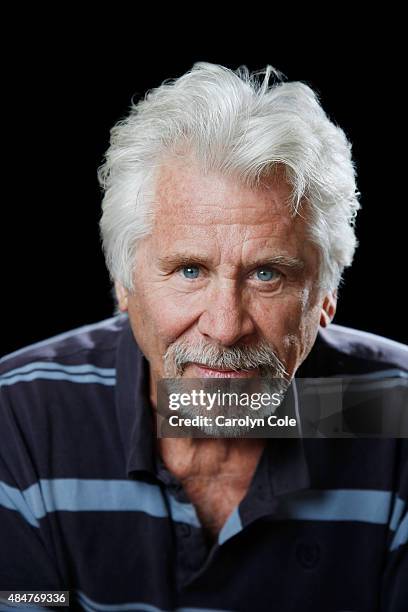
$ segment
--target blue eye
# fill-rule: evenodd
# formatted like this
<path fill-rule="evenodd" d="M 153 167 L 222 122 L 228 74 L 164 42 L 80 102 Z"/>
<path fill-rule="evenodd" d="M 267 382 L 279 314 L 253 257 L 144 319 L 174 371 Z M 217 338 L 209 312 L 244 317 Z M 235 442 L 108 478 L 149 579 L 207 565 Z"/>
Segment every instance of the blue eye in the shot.
<path fill-rule="evenodd" d="M 269 281 L 273 280 L 276 275 L 276 271 L 266 268 L 259 268 L 256 273 L 257 280 L 265 281 Z"/>
<path fill-rule="evenodd" d="M 184 277 L 189 279 L 193 279 L 197 278 L 199 274 L 199 270 L 198 266 L 183 266 L 182 270 Z"/>

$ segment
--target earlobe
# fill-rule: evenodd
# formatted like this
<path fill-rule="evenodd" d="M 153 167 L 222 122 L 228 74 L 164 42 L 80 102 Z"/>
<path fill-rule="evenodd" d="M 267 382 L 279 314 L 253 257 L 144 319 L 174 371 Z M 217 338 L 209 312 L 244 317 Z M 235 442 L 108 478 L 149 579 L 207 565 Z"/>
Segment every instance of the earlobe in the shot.
<path fill-rule="evenodd" d="M 128 309 L 128 293 L 126 289 L 117 281 L 115 281 L 115 291 L 118 303 L 119 308 L 121 312 L 126 312 Z"/>
<path fill-rule="evenodd" d="M 324 328 L 329 326 L 333 319 L 336 311 L 337 299 L 337 291 L 335 290 L 326 295 L 324 298 L 321 311 L 320 320 L 320 326 Z"/>

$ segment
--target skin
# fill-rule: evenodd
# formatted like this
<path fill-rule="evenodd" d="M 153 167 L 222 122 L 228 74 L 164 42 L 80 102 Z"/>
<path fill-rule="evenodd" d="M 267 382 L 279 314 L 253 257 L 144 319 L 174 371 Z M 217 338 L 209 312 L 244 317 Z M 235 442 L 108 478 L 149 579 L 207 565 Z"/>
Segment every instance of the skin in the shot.
<path fill-rule="evenodd" d="M 156 405 L 156 382 L 164 376 L 162 356 L 170 344 L 182 338 L 192 342 L 201 341 L 225 347 L 256 344 L 261 340 L 271 343 L 291 378 L 314 345 L 319 326 L 327 326 L 335 315 L 336 295 L 318 289 L 319 252 L 307 239 L 307 219 L 303 216 L 292 217 L 287 203 L 291 191 L 280 173 L 257 189 L 249 189 L 232 178 L 213 173 L 204 176 L 196 162 L 177 159 L 162 165 L 157 181 L 155 217 L 152 233 L 142 240 L 138 249 L 134 292 L 130 293 L 116 282 L 116 289 L 120 310 L 127 311 L 135 339 L 150 364 L 150 392 L 152 407 Z M 244 439 L 180 439 L 162 438 L 157 441 L 158 449 L 169 470 L 179 478 L 195 506 L 202 521 L 213 536 L 219 531 L 228 516 L 245 495 L 264 446 L 264 440 Z M 183 375 L 187 377 L 220 376 L 220 371 L 206 372 L 196 364 L 188 364 Z M 197 278 L 186 278 L 193 268 Z M 245 376 L 258 376 L 255 369 Z M 273 267 L 265 263 L 271 259 L 276 262 Z"/>

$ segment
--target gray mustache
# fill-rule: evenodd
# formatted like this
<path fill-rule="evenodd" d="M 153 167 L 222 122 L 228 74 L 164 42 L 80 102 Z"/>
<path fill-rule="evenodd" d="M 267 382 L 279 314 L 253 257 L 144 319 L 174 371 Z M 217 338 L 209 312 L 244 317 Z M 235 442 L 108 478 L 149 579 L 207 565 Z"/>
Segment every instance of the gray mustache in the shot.
<path fill-rule="evenodd" d="M 243 370 L 249 371 L 258 367 L 262 376 L 271 376 L 284 379 L 287 374 L 285 367 L 273 348 L 268 344 L 262 343 L 254 347 L 239 346 L 228 348 L 222 348 L 203 343 L 194 345 L 181 340 L 170 345 L 163 357 L 166 375 L 170 377 L 174 375 L 182 375 L 187 363 L 194 362 L 216 369 Z"/>

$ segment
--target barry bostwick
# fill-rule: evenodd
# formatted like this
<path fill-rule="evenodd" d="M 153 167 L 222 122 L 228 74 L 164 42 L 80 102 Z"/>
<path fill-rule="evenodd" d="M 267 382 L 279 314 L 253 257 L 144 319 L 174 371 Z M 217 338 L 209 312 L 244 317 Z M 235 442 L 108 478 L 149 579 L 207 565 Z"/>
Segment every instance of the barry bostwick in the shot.
<path fill-rule="evenodd" d="M 4 572 L 17 586 L 22 575 L 28 584 L 41 574 L 44 584 L 74 589 L 82 609 L 195 610 L 311 610 L 402 611 L 407 603 L 406 545 L 407 451 L 405 440 L 301 440 L 156 438 L 149 416 L 154 415 L 158 380 L 164 377 L 279 377 L 288 383 L 299 373 L 307 376 L 360 375 L 381 378 L 382 371 L 407 372 L 406 347 L 380 337 L 330 324 L 336 312 L 338 288 L 344 269 L 351 265 L 356 244 L 354 222 L 360 203 L 350 145 L 342 129 L 329 120 L 312 89 L 302 82 L 286 82 L 269 66 L 262 76 L 202 62 L 181 77 L 148 92 L 112 130 L 110 146 L 98 175 L 104 192 L 101 228 L 104 250 L 121 315 L 2 359 L 5 414 L 2 445 L 4 449 L 2 542 L 7 552 Z M 51 443 L 61 428 L 61 452 Z M 23 374 L 28 362 L 33 364 L 30 380 Z M 48 374 L 58 364 L 59 377 Z M 36 551 L 34 560 L 22 550 Z"/>

